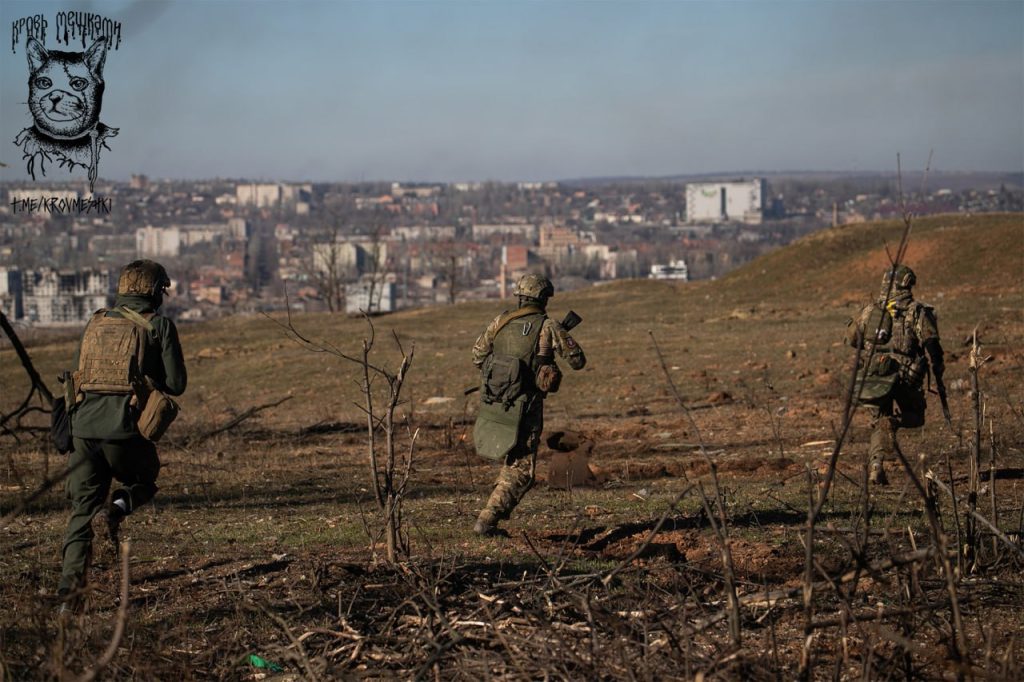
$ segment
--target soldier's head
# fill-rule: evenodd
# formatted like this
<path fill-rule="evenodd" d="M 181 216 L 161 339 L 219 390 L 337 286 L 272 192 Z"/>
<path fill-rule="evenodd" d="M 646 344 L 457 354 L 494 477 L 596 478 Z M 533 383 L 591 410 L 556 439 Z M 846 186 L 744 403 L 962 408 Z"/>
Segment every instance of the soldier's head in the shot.
<path fill-rule="evenodd" d="M 117 295 L 132 295 L 141 296 L 151 299 L 158 307 L 166 290 L 170 285 L 170 279 L 164 267 L 158 263 L 150 260 L 136 260 L 123 267 L 120 272 L 117 290 Z"/>
<path fill-rule="evenodd" d="M 912 269 L 906 265 L 900 264 L 895 269 L 891 268 L 887 269 L 883 275 L 882 284 L 882 294 L 885 295 L 887 291 L 895 294 L 899 294 L 905 292 L 909 292 L 916 283 L 916 276 Z"/>
<path fill-rule="evenodd" d="M 519 298 L 520 304 L 536 305 L 542 308 L 546 307 L 548 299 L 554 295 L 554 287 L 549 279 L 541 275 L 530 273 L 521 277 L 514 286 L 513 293 Z"/>

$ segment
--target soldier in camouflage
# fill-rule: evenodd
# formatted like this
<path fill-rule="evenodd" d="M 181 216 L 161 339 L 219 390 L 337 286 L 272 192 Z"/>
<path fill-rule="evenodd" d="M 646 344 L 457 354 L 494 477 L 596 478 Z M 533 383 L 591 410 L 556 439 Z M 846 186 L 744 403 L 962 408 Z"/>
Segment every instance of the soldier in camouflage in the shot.
<path fill-rule="evenodd" d="M 924 425 L 926 404 L 923 383 L 931 363 L 931 371 L 940 384 L 944 373 L 943 351 L 940 343 L 935 312 L 932 307 L 913 299 L 912 288 L 917 281 L 914 272 L 903 264 L 886 271 L 878 300 L 865 306 L 857 317 L 848 324 L 846 338 L 847 344 L 862 349 L 862 359 L 856 387 L 861 404 L 871 408 L 872 430 L 869 447 L 870 465 L 869 481 L 874 484 L 886 485 L 888 481 L 884 468 L 885 457 L 894 457 L 899 447 L 895 432 L 900 428 L 916 428 Z"/>
<path fill-rule="evenodd" d="M 477 340 L 472 349 L 473 362 L 484 374 L 481 408 L 474 434 L 478 452 L 485 457 L 501 459 L 502 466 L 494 488 L 474 527 L 474 532 L 485 536 L 505 533 L 498 528 L 498 522 L 507 519 L 534 483 L 537 453 L 543 426 L 543 402 L 547 393 L 557 390 L 558 379 L 551 385 L 549 377 L 558 372 L 554 355 L 559 355 L 574 370 L 582 369 L 586 362 L 583 350 L 560 323 L 547 317 L 545 306 L 554 293 L 553 284 L 543 276 L 528 274 L 518 280 L 513 292 L 518 298 L 518 309 L 504 312 L 493 320 Z M 522 378 L 504 382 L 513 389 L 496 396 L 488 378 L 498 375 L 497 369 L 506 358 L 512 358 L 515 366 L 523 368 Z"/>
<path fill-rule="evenodd" d="M 57 593 L 65 600 L 61 611 L 68 609 L 66 598 L 84 584 L 92 552 L 93 524 L 99 525 L 116 548 L 122 519 L 154 497 L 160 464 L 155 445 L 140 434 L 137 425 L 140 410 L 138 389 L 144 382 L 171 396 L 183 394 L 188 378 L 175 324 L 157 312 L 170 281 L 164 267 L 150 260 L 140 260 L 127 264 L 120 272 L 115 307 L 98 311 L 88 323 L 75 359 L 74 383 L 68 390 L 74 448 L 68 463 L 72 470 L 66 482 L 66 492 L 73 505 L 63 545 L 61 576 Z M 114 477 L 123 484 L 104 505 Z"/>

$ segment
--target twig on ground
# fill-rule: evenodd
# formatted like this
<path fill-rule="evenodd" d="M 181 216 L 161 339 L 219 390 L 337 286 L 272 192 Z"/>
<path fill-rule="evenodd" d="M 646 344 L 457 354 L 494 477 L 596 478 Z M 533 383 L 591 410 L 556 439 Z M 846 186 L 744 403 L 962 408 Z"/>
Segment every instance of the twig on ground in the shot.
<path fill-rule="evenodd" d="M 130 544 L 127 540 L 120 544 L 121 556 L 121 581 L 120 602 L 114 629 L 111 639 L 106 649 L 93 665 L 88 668 L 83 674 L 76 678 L 76 682 L 90 682 L 112 662 L 123 636 L 127 619 L 129 583 L 129 562 Z"/>
<path fill-rule="evenodd" d="M 87 459 L 82 458 L 74 465 L 66 468 L 57 475 L 45 481 L 31 494 L 22 500 L 10 511 L 0 519 L 0 529 L 4 528 L 26 509 L 26 508 L 43 495 L 55 485 L 66 478 L 79 467 L 86 463 Z"/>
<path fill-rule="evenodd" d="M 217 435 L 232 429 L 244 421 L 254 416 L 260 412 L 278 406 L 294 397 L 289 395 L 272 402 L 257 406 L 250 407 L 227 422 L 220 426 L 200 434 L 188 440 L 188 446 L 196 445 Z"/>
<path fill-rule="evenodd" d="M 1003 542 L 1006 546 L 1017 554 L 1020 558 L 1024 559 L 1024 550 L 1016 543 L 1012 541 L 993 523 L 988 519 L 973 509 L 968 509 L 968 513 L 979 522 L 987 527 L 992 532 L 993 537 Z M 952 492 L 932 471 L 928 471 L 925 477 L 932 483 L 941 490 L 952 497 Z"/>

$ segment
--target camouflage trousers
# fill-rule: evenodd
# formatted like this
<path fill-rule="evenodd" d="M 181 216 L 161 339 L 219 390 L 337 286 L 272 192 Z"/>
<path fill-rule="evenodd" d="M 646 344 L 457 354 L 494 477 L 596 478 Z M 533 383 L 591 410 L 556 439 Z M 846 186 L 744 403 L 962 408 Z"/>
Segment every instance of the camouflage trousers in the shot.
<path fill-rule="evenodd" d="M 897 383 L 889 396 L 873 409 L 871 422 L 872 432 L 869 445 L 869 455 L 871 463 L 881 463 L 887 458 L 894 458 L 899 447 L 896 437 L 897 430 L 901 428 L 917 428 L 923 425 L 925 418 L 926 402 L 923 390 L 919 387 L 912 387 Z"/>
<path fill-rule="evenodd" d="M 155 483 L 160 469 L 160 464 L 155 445 L 139 435 L 131 439 L 105 441 L 90 439 L 74 438 L 75 448 L 70 457 L 69 466 L 73 468 L 66 481 L 66 492 L 73 505 L 62 549 L 62 572 L 58 589 L 73 589 L 84 582 L 87 568 L 91 558 L 93 537 L 92 519 L 104 504 L 114 477 L 125 485 L 114 492 L 113 499 L 125 499 L 128 513 L 152 499 L 157 490 Z"/>
<path fill-rule="evenodd" d="M 536 461 L 543 425 L 543 404 L 539 399 L 535 406 L 527 411 L 519 428 L 519 436 L 516 444 L 508 454 L 502 466 L 492 492 L 478 518 L 484 524 L 493 526 L 499 521 L 508 519 L 514 509 L 533 485 L 535 480 Z"/>

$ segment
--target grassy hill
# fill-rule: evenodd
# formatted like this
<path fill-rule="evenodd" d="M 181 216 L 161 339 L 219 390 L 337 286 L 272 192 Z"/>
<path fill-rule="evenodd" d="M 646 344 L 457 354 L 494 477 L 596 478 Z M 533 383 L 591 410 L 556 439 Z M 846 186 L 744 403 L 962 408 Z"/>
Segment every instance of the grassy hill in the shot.
<path fill-rule="evenodd" d="M 751 295 L 772 297 L 813 295 L 824 300 L 850 298 L 859 300 L 866 291 L 876 291 L 882 273 L 889 263 L 886 249 L 895 252 L 903 230 L 903 221 L 887 221 L 821 230 L 732 273 L 723 280 L 722 294 L 742 297 Z M 976 216 L 950 215 L 928 217 L 914 220 L 905 262 L 918 272 L 921 297 L 930 300 L 938 296 L 982 293 L 986 295 L 1019 292 L 1024 278 L 1024 217 L 1018 214 Z"/>

